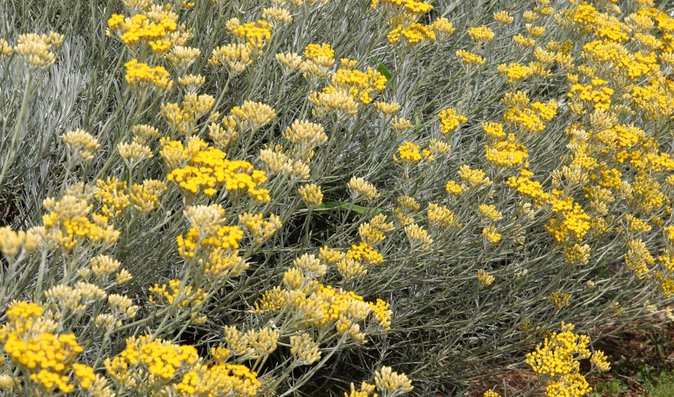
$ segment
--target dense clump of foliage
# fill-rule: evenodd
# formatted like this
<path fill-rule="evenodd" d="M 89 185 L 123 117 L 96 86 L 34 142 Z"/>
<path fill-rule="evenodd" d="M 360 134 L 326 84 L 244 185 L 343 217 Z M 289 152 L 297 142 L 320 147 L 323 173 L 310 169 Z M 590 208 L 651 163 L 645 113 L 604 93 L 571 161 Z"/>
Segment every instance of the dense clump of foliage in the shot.
<path fill-rule="evenodd" d="M 674 19 L 666 5 L 647 0 L 490 1 L 346 0 L 81 0 L 44 2 L 9 0 L 0 3 L 0 309 L 0 389 L 9 395 L 174 396 L 279 396 L 302 395 L 388 396 L 448 392 L 500 365 L 527 364 L 540 378 L 548 396 L 584 396 L 592 391 L 584 369 L 609 370 L 606 354 L 592 350 L 587 332 L 600 337 L 602 326 L 647 317 L 656 322 L 674 318 L 667 308 L 674 293 L 674 159 L 671 145 L 674 114 Z"/>

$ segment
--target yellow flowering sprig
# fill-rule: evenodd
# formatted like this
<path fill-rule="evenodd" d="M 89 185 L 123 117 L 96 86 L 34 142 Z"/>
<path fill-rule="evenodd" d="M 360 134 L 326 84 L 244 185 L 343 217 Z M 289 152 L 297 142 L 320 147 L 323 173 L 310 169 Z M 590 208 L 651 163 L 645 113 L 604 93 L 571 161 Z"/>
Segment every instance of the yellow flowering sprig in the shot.
<path fill-rule="evenodd" d="M 6 314 L 7 321 L 0 329 L 0 342 L 2 346 L 2 350 L 8 357 L 12 366 L 20 370 L 25 376 L 25 387 L 31 388 L 36 386 L 43 393 L 71 393 L 78 385 L 81 390 L 90 389 L 94 376 L 93 369 L 83 364 L 77 363 L 76 360 L 83 350 L 73 333 L 56 333 L 56 324 L 43 316 L 45 310 L 38 304 L 27 302 L 15 302 L 8 307 Z M 70 379 L 70 371 L 74 372 L 74 379 Z"/>
<path fill-rule="evenodd" d="M 258 186 L 267 180 L 265 172 L 254 168 L 250 163 L 240 160 L 227 160 L 224 151 L 211 147 L 205 142 L 197 138 L 190 138 L 184 147 L 181 142 L 162 137 L 161 143 L 162 147 L 160 154 L 170 169 L 167 179 L 179 185 L 187 194 L 196 194 L 202 192 L 209 197 L 215 196 L 221 188 L 233 195 L 246 194 L 256 201 L 265 202 L 270 200 L 269 191 Z"/>
<path fill-rule="evenodd" d="M 562 323 L 560 332 L 555 332 L 536 347 L 534 351 L 527 354 L 526 359 L 527 364 L 537 373 L 546 377 L 546 396 L 550 397 L 564 395 L 579 397 L 589 394 L 592 390 L 586 379 L 580 372 L 580 360 L 589 358 L 594 367 L 601 371 L 609 370 L 609 365 L 603 352 L 599 351 L 591 352 L 589 348 L 590 338 L 585 335 L 573 333 L 574 325 Z"/>

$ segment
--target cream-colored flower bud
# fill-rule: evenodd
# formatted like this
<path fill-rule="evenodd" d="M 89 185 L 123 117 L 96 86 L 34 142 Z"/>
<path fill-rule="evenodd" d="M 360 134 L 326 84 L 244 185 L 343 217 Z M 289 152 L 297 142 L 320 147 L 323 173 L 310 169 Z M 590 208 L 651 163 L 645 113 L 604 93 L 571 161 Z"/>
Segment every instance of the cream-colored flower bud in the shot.
<path fill-rule="evenodd" d="M 314 255 L 308 254 L 304 254 L 293 261 L 293 263 L 297 268 L 301 269 L 313 277 L 323 277 L 327 272 L 327 266 L 323 265 L 319 259 Z"/>
<path fill-rule="evenodd" d="M 390 367 L 384 366 L 374 374 L 375 383 L 378 389 L 386 394 L 391 395 L 402 392 L 407 393 L 411 392 L 413 389 L 411 382 L 405 374 L 394 372 Z"/>
<path fill-rule="evenodd" d="M 27 230 L 25 235 L 24 246 L 24 250 L 29 253 L 34 251 L 46 243 L 45 241 L 46 233 L 43 226 L 39 226 L 37 227 L 33 227 Z"/>
<path fill-rule="evenodd" d="M 291 24 L 293 21 L 293 17 L 287 9 L 283 8 L 275 7 L 269 8 L 264 8 L 262 13 L 262 17 L 276 23 Z"/>
<path fill-rule="evenodd" d="M 235 31 L 241 24 L 240 20 L 237 18 L 230 18 L 226 23 L 226 29 L 230 31 L 231 32 Z"/>
<path fill-rule="evenodd" d="M 189 90 L 194 91 L 200 87 L 205 84 L 206 80 L 204 76 L 202 75 L 187 74 L 187 75 L 180 76 L 177 80 L 179 85 L 185 87 Z"/>
<path fill-rule="evenodd" d="M 179 70 L 186 70 L 189 66 L 193 64 L 196 59 L 200 56 L 201 52 L 200 48 L 187 47 L 179 45 L 174 45 L 176 46 L 172 46 L 170 52 L 166 56 L 167 59 L 171 64 L 175 68 Z"/>
<path fill-rule="evenodd" d="M 0 228 L 0 251 L 4 256 L 8 258 L 12 258 L 18 254 L 23 245 L 25 241 L 26 236 L 25 232 L 21 231 L 14 231 L 8 226 Z"/>
<path fill-rule="evenodd" d="M 245 70 L 253 61 L 255 55 L 252 47 L 239 43 L 231 43 L 215 48 L 212 52 L 211 58 L 209 60 L 210 63 L 215 66 L 226 66 L 233 75 L 237 75 L 245 71 Z"/>
<path fill-rule="evenodd" d="M 291 175 L 304 180 L 309 179 L 311 174 L 311 170 L 308 164 L 301 160 L 296 160 L 292 162 L 292 168 Z"/>
<path fill-rule="evenodd" d="M 90 278 L 92 274 L 92 272 L 90 268 L 86 267 L 82 267 L 77 270 L 78 275 L 82 278 L 86 280 Z"/>
<path fill-rule="evenodd" d="M 107 294 L 104 290 L 93 284 L 84 282 L 79 282 L 75 284 L 75 290 L 81 295 L 83 299 L 92 300 L 101 300 L 105 298 Z"/>
<path fill-rule="evenodd" d="M 336 267 L 341 276 L 346 280 L 351 280 L 360 277 L 364 276 L 367 272 L 367 268 L 359 261 L 346 257 L 344 257 L 336 263 Z"/>
<path fill-rule="evenodd" d="M 478 282 L 483 286 L 489 286 L 493 284 L 495 280 L 495 277 L 485 270 L 480 268 L 477 272 L 477 276 L 476 277 Z"/>
<path fill-rule="evenodd" d="M 86 309 L 86 306 L 82 305 L 82 296 L 81 292 L 66 285 L 62 284 L 52 287 L 44 293 L 47 300 L 54 302 L 62 309 L 74 311 L 80 313 Z"/>
<path fill-rule="evenodd" d="M 399 112 L 401 108 L 400 104 L 396 102 L 377 102 L 373 105 L 377 111 L 386 115 L 391 115 Z"/>
<path fill-rule="evenodd" d="M 290 174 L 293 170 L 292 163 L 288 156 L 283 152 L 281 147 L 278 146 L 273 149 L 261 149 L 259 157 L 260 161 L 265 165 L 265 167 L 270 174 Z"/>
<path fill-rule="evenodd" d="M 108 297 L 108 303 L 111 307 L 119 309 L 123 311 L 127 309 L 133 305 L 132 300 L 126 296 L 117 294 L 110 294 Z"/>
<path fill-rule="evenodd" d="M 308 333 L 303 333 L 299 335 L 294 335 L 290 337 L 290 352 L 301 365 L 310 365 L 319 360 L 321 356 L 321 353 L 318 345 Z"/>
<path fill-rule="evenodd" d="M 412 123 L 408 119 L 399 117 L 394 117 L 391 121 L 391 128 L 396 132 L 402 132 L 410 129 L 413 127 Z"/>
<path fill-rule="evenodd" d="M 422 250 L 428 250 L 433 241 L 428 232 L 422 227 L 416 224 L 412 224 L 407 226 L 406 226 L 404 230 L 408 240 L 414 248 L 418 247 Z"/>
<path fill-rule="evenodd" d="M 2 374 L 0 377 L 0 390 L 9 392 L 13 391 L 20 386 L 22 382 L 16 377 L 8 374 Z"/>
<path fill-rule="evenodd" d="M 121 269 L 116 276 L 115 281 L 117 285 L 121 285 L 130 281 L 134 278 L 133 277 L 129 271 L 125 269 Z"/>
<path fill-rule="evenodd" d="M 183 215 L 187 218 L 190 223 L 197 231 L 200 238 L 214 235 L 219 228 L 223 225 L 225 212 L 224 208 L 217 204 L 207 205 L 203 205 L 189 206 L 183 211 Z"/>
<path fill-rule="evenodd" d="M 253 132 L 270 123 L 276 118 L 276 112 L 274 108 L 264 103 L 249 101 L 245 101 L 241 106 L 236 106 L 231 109 L 230 113 L 238 125 L 244 128 L 249 129 Z"/>
<path fill-rule="evenodd" d="M 144 124 L 137 124 L 132 127 L 131 131 L 134 136 L 134 140 L 136 140 L 143 143 L 149 140 L 156 139 L 160 137 L 160 133 L 157 128 L 150 125 Z"/>
<path fill-rule="evenodd" d="M 327 142 L 328 138 L 325 132 L 324 127 L 320 124 L 310 122 L 306 120 L 295 120 L 290 126 L 283 131 L 283 135 L 286 140 L 294 144 L 314 147 Z"/>
<path fill-rule="evenodd" d="M 127 318 L 131 319 L 136 317 L 137 313 L 138 313 L 139 307 L 135 305 L 131 305 L 133 306 L 128 307 L 124 312 Z"/>
<path fill-rule="evenodd" d="M 361 321 L 365 320 L 372 310 L 371 306 L 365 302 L 354 300 L 352 300 L 347 303 L 347 314 L 349 318 L 355 322 Z"/>
<path fill-rule="evenodd" d="M 0 56 L 8 57 L 12 55 L 13 51 L 13 50 L 10 44 L 5 40 L 1 38 L 0 39 Z"/>
<path fill-rule="evenodd" d="M 298 68 L 299 68 L 303 61 L 302 60 L 301 56 L 295 53 L 279 53 L 275 55 L 275 59 L 282 65 L 287 72 L 289 72 Z"/>
<path fill-rule="evenodd" d="M 91 269 L 94 275 L 101 277 L 109 275 L 115 272 L 121 265 L 121 263 L 113 258 L 107 255 L 99 255 L 91 259 Z"/>
<path fill-rule="evenodd" d="M 509 14 L 508 11 L 499 11 L 495 13 L 494 14 L 494 20 L 500 23 L 505 25 L 509 25 L 513 23 L 514 19 L 514 17 Z"/>
<path fill-rule="evenodd" d="M 253 351 L 255 356 L 259 357 L 263 357 L 268 355 L 275 351 L 278 345 L 278 340 L 280 336 L 279 331 L 268 327 L 257 330 L 250 330 L 245 333 L 250 347 Z"/>
<path fill-rule="evenodd" d="M 48 35 L 40 35 L 32 33 L 19 35 L 17 39 L 17 43 L 13 51 L 26 61 L 32 68 L 42 68 L 54 64 L 56 57 L 53 51 L 61 45 L 63 41 L 63 36 L 53 32 Z"/>
<path fill-rule="evenodd" d="M 369 200 L 375 200 L 379 198 L 380 194 L 374 185 L 362 178 L 353 176 L 348 183 L 347 186 L 351 192 L 351 194 L 356 196 L 361 195 L 365 197 Z"/>
<path fill-rule="evenodd" d="M 320 186 L 313 184 L 306 184 L 297 189 L 300 196 L 307 206 L 312 207 L 318 207 L 322 205 L 323 199 L 323 194 Z"/>
<path fill-rule="evenodd" d="M 136 163 L 142 160 L 148 159 L 152 157 L 153 155 L 151 148 L 147 146 L 134 141 L 130 143 L 122 143 L 118 144 L 117 148 L 120 155 L 125 162 L 132 163 Z"/>
<path fill-rule="evenodd" d="M 308 280 L 300 269 L 292 267 L 284 272 L 283 279 L 283 284 L 286 289 L 291 290 L 297 290 L 302 288 L 308 281 Z"/>
<path fill-rule="evenodd" d="M 105 329 L 109 329 L 115 326 L 116 324 L 116 320 L 114 316 L 108 313 L 103 313 L 105 314 L 100 314 L 94 318 L 94 325 L 97 327 Z"/>
<path fill-rule="evenodd" d="M 85 161 L 93 160 L 95 151 L 100 147 L 99 141 L 86 131 L 79 129 L 74 130 L 66 133 L 62 136 L 63 140 L 75 154 Z"/>
<path fill-rule="evenodd" d="M 229 116 L 224 118 L 222 124 L 220 124 L 213 122 L 208 125 L 209 133 L 209 137 L 213 140 L 216 147 L 221 150 L 226 149 L 230 144 L 238 139 L 238 132 L 236 128 L 236 122 Z"/>
<path fill-rule="evenodd" d="M 213 96 L 205 94 L 199 95 L 192 93 L 188 93 L 190 94 L 186 94 L 182 102 L 182 107 L 184 112 L 195 115 L 195 119 L 207 113 L 211 110 L 215 103 L 215 99 Z"/>

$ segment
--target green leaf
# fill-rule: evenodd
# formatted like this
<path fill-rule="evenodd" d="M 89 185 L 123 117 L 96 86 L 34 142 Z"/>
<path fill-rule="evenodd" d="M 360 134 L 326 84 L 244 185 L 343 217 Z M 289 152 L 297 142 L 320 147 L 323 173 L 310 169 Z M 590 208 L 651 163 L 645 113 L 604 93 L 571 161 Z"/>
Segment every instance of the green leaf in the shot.
<path fill-rule="evenodd" d="M 377 69 L 381 74 L 385 76 L 388 81 L 390 81 L 393 79 L 393 75 L 389 69 L 382 63 L 379 63 L 377 67 Z"/>
<path fill-rule="evenodd" d="M 375 58 L 374 57 L 373 62 L 373 63 L 377 64 L 377 70 L 387 79 L 388 83 L 392 89 L 396 89 L 396 85 L 393 79 L 393 74 L 382 62 Z"/>

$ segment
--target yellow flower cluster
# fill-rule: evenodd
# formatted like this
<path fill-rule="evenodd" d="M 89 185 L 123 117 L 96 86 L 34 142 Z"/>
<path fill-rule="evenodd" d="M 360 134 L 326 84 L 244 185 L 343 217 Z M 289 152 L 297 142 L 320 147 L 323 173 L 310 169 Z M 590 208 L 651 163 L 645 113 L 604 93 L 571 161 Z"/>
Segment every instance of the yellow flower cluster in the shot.
<path fill-rule="evenodd" d="M 178 27 L 177 21 L 178 15 L 169 9 L 163 8 L 157 5 L 153 5 L 148 11 L 136 14 L 130 17 L 126 17 L 120 14 L 113 14 L 108 20 L 108 33 L 118 35 L 121 41 L 130 46 L 136 46 L 142 44 L 149 46 L 153 52 L 162 53 L 168 50 L 172 43 L 172 33 L 177 31 Z"/>
<path fill-rule="evenodd" d="M 556 309 L 560 309 L 570 306 L 571 294 L 560 291 L 555 291 L 549 294 L 549 301 L 553 304 Z"/>
<path fill-rule="evenodd" d="M 160 155 L 171 169 L 167 179 L 178 184 L 182 189 L 191 194 L 202 192 L 209 197 L 215 196 L 218 192 L 218 188 L 223 187 L 230 194 L 235 197 L 243 192 L 256 201 L 265 202 L 270 200 L 269 191 L 258 186 L 267 180 L 265 172 L 254 168 L 250 163 L 242 160 L 228 160 L 225 153 L 218 149 L 211 147 L 205 142 L 197 138 L 190 138 L 184 147 L 181 142 L 162 137 Z"/>
<path fill-rule="evenodd" d="M 327 43 L 316 44 L 314 43 L 310 43 L 305 47 L 304 52 L 304 56 L 306 60 L 314 63 L 321 66 L 328 67 L 333 65 L 335 61 L 335 52 L 331 45 Z"/>
<path fill-rule="evenodd" d="M 345 254 L 337 250 L 330 249 L 326 246 L 320 250 L 320 258 L 328 264 L 335 264 L 338 271 L 344 279 L 349 280 L 363 276 L 367 273 L 369 268 L 384 263 L 384 256 L 374 248 L 386 239 L 386 234 L 394 230 L 394 226 L 391 222 L 387 222 L 387 216 L 380 214 L 375 216 L 368 222 L 361 224 L 358 229 L 359 235 L 361 240 L 358 244 L 353 244 L 349 250 Z"/>
<path fill-rule="evenodd" d="M 261 382 L 257 379 L 257 374 L 244 365 L 238 364 L 220 364 L 209 366 L 201 364 L 197 364 L 183 376 L 182 380 L 175 387 L 179 395 L 184 397 L 193 396 L 208 396 L 229 395 L 245 397 L 253 397 L 257 395 L 258 390 L 261 386 Z"/>
<path fill-rule="evenodd" d="M 228 347 L 229 353 L 233 355 L 242 356 L 243 358 L 256 359 L 267 357 L 277 349 L 280 333 L 276 330 L 268 327 L 264 327 L 260 329 L 251 329 L 245 332 L 240 331 L 234 326 L 225 326 L 224 333 L 224 339 Z"/>
<path fill-rule="evenodd" d="M 180 255 L 187 259 L 193 259 L 197 253 L 209 253 L 218 249 L 224 252 L 236 252 L 243 237 L 243 231 L 237 226 L 230 226 L 224 225 L 224 209 L 216 204 L 208 206 L 196 206 L 188 207 L 184 212 L 185 217 L 190 221 L 191 226 L 185 235 L 178 235 L 177 240 L 178 248 Z"/>
<path fill-rule="evenodd" d="M 253 48 L 260 49 L 266 45 L 271 38 L 271 30 L 272 26 L 270 23 L 263 20 L 241 24 L 237 18 L 232 18 L 227 22 L 226 27 L 236 37 L 247 45 Z"/>
<path fill-rule="evenodd" d="M 95 151 L 101 146 L 97 139 L 87 132 L 80 129 L 66 132 L 62 137 L 63 141 L 68 145 L 69 149 L 73 151 L 75 155 L 82 159 L 84 161 L 89 161 L 93 160 Z"/>
<path fill-rule="evenodd" d="M 505 122 L 522 131 L 536 134 L 541 133 L 549 122 L 553 119 L 557 112 L 557 103 L 550 101 L 545 103 L 539 102 L 530 102 L 527 94 L 521 91 L 507 93 L 502 102 L 506 108 L 503 118 Z"/>
<path fill-rule="evenodd" d="M 614 90 L 606 86 L 607 82 L 596 77 L 591 84 L 584 85 L 577 83 L 572 85 L 568 97 L 575 101 L 588 104 L 591 109 L 601 110 L 605 110 L 609 108 L 611 104 L 611 98 L 614 92 Z"/>
<path fill-rule="evenodd" d="M 152 67 L 146 63 L 140 62 L 136 59 L 133 59 L 125 64 L 126 71 L 125 76 L 126 81 L 131 85 L 148 85 L 165 90 L 172 88 L 173 83 L 167 70 L 161 66 Z"/>
<path fill-rule="evenodd" d="M 509 83 L 514 86 L 531 76 L 533 74 L 532 69 L 528 66 L 522 65 L 518 63 L 511 63 L 509 64 L 501 64 L 497 67 L 497 71 L 507 77 Z"/>
<path fill-rule="evenodd" d="M 590 338 L 585 335 L 573 333 L 574 325 L 562 323 L 560 332 L 555 332 L 538 345 L 534 351 L 527 354 L 526 359 L 527 364 L 538 374 L 544 376 L 548 379 L 546 385 L 546 396 L 550 397 L 561 396 L 580 397 L 590 393 L 592 389 L 585 378 L 580 372 L 580 360 L 589 358 L 593 365 L 601 371 L 609 370 L 609 365 L 603 352 L 599 351 L 592 353 L 589 349 Z"/>
<path fill-rule="evenodd" d="M 331 84 L 320 91 L 312 91 L 307 98 L 314 105 L 313 112 L 316 117 L 322 117 L 331 112 L 335 112 L 339 115 L 348 116 L 354 116 L 359 110 L 361 106 L 370 104 L 373 100 L 372 95 L 385 89 L 387 82 L 386 77 L 378 71 L 368 67 L 366 71 L 362 71 L 348 67 L 343 67 L 332 73 L 330 78 Z M 319 56 L 318 59 L 328 59 L 324 56 Z"/>
<path fill-rule="evenodd" d="M 196 349 L 189 345 L 176 345 L 158 338 L 154 338 L 150 335 L 136 337 L 131 337 L 126 340 L 126 348 L 116 356 L 105 360 L 105 366 L 107 373 L 111 378 L 127 387 L 139 388 L 139 390 L 151 390 L 158 385 L 166 384 L 172 381 L 175 376 L 198 363 L 199 357 Z M 143 380 L 147 375 L 151 375 L 152 379 Z"/>
<path fill-rule="evenodd" d="M 241 227 L 250 233 L 255 244 L 260 244 L 269 239 L 282 228 L 282 223 L 280 217 L 272 213 L 267 220 L 265 220 L 263 214 L 252 214 L 246 212 L 238 216 Z"/>
<path fill-rule="evenodd" d="M 50 394 L 57 391 L 61 393 L 69 393 L 75 389 L 75 384 L 71 383 L 69 377 L 70 371 L 74 370 L 76 379 L 81 388 L 86 390 L 90 387 L 93 370 L 84 364 L 74 363 L 77 358 L 83 350 L 72 333 L 60 334 L 53 333 L 57 325 L 43 317 L 43 308 L 37 304 L 26 302 L 15 302 L 9 306 L 6 313 L 7 323 L 0 327 L 0 341 L 3 351 L 15 366 L 21 371 L 27 374 L 27 380 L 40 387 L 43 393 Z"/>
<path fill-rule="evenodd" d="M 343 397 L 377 397 L 380 395 L 374 391 L 378 391 L 383 396 L 396 396 L 411 392 L 414 388 L 410 380 L 404 373 L 400 373 L 393 371 L 391 367 L 384 366 L 374 372 L 374 383 L 370 383 L 363 381 L 358 389 L 352 382 L 350 385 L 350 392 L 345 392 Z"/>
<path fill-rule="evenodd" d="M 494 225 L 490 225 L 488 226 L 483 228 L 482 233 L 487 242 L 488 242 L 492 244 L 497 244 L 501 241 L 502 237 L 501 232 L 500 234 Z"/>
<path fill-rule="evenodd" d="M 528 156 L 528 152 L 525 146 L 515 142 L 515 137 L 513 134 L 509 134 L 506 140 L 500 141 L 490 146 L 490 145 L 485 146 L 485 156 L 486 160 L 495 165 L 501 167 L 513 167 L 522 165 Z"/>
<path fill-rule="evenodd" d="M 390 329 L 391 314 L 388 303 L 381 300 L 374 302 L 366 302 L 363 297 L 352 291 L 346 291 L 327 286 L 316 281 L 308 284 L 304 289 L 284 289 L 277 287 L 264 292 L 255 305 L 256 312 L 260 314 L 268 314 L 280 312 L 296 319 L 292 324 L 299 329 L 306 329 L 316 327 L 334 326 L 338 334 L 347 334 L 359 343 L 364 343 L 366 335 L 361 329 L 359 323 L 371 317 L 384 329 Z"/>
<path fill-rule="evenodd" d="M 462 124 L 467 122 L 469 118 L 459 113 L 456 109 L 448 108 L 443 110 L 439 113 L 438 118 L 441 123 L 440 128 L 440 132 L 445 135 L 450 133 L 454 131 Z"/>
<path fill-rule="evenodd" d="M 376 296 L 393 296 L 400 307 L 427 298 L 432 309 L 445 298 L 436 295 L 478 286 L 480 310 L 501 310 L 497 296 L 512 275 L 529 299 L 513 299 L 513 312 L 540 312 L 541 330 L 552 316 L 589 311 L 586 318 L 600 318 L 606 304 L 617 315 L 633 311 L 639 302 L 624 301 L 623 280 L 656 295 L 674 296 L 674 228 L 671 224 L 674 172 L 670 128 L 674 112 L 674 19 L 648 0 L 594 2 L 537 0 L 525 13 L 481 15 L 460 36 L 465 48 L 441 41 L 456 30 L 439 3 L 420 0 L 370 0 L 378 17 L 356 36 L 350 15 L 343 26 L 328 19 L 342 9 L 326 0 L 273 0 L 264 4 L 241 3 L 247 19 L 230 18 L 233 7 L 225 1 L 122 0 L 123 10 L 107 19 L 108 35 L 118 38 L 122 52 L 96 44 L 92 59 L 120 67 L 128 86 L 115 95 L 115 80 L 91 91 L 105 94 L 95 107 L 80 106 L 82 125 L 95 126 L 94 135 L 79 129 L 62 134 L 68 161 L 61 179 L 19 192 L 4 215 L 13 224 L 29 222 L 30 208 L 13 208 L 30 191 L 59 191 L 59 198 L 44 199 L 43 225 L 22 231 L 0 226 L 0 248 L 7 270 L 0 293 L 0 304 L 28 293 L 45 304 L 10 303 L 0 333 L 0 387 L 6 394 L 67 394 L 81 388 L 84 394 L 109 397 L 118 394 L 194 396 L 284 394 L 308 388 L 309 377 L 336 363 L 333 354 L 392 326 L 390 305 Z M 582 359 L 603 372 L 611 368 L 604 353 L 590 350 L 588 338 L 562 322 L 562 332 L 549 334 L 525 361 L 545 381 L 547 396 L 584 396 L 592 391 L 580 368 Z M 0 64 L 27 63 L 25 99 L 18 112 L 9 153 L 34 144 L 23 135 L 34 126 L 36 84 L 60 74 L 35 70 L 54 64 L 63 35 L 18 34 L 16 47 L 0 38 Z M 352 383 L 348 397 L 394 396 L 413 391 L 410 379 L 384 366 L 358 387 Z M 447 321 L 399 317 L 402 331 L 413 322 L 420 341 L 432 336 L 447 344 Z M 587 289 L 569 288 L 561 277 L 549 277 L 561 258 L 586 268 L 572 277 Z M 467 328 L 509 333 L 507 323 L 477 324 L 488 315 L 451 322 L 465 338 Z M 177 236 L 171 252 L 159 252 L 160 263 L 184 259 L 183 269 L 144 267 L 154 250 L 170 249 L 162 235 Z M 210 358 L 200 357 L 195 346 L 172 343 L 196 332 L 213 347 Z M 3 163 L 0 184 L 17 180 L 13 152 Z M 621 260 L 640 282 L 619 279 L 610 265 Z M 119 356 L 109 355 L 122 332 L 131 336 Z M 332 45 L 319 40 L 342 26 L 347 31 Z M 455 365 L 465 365 L 479 346 L 459 341 L 469 356 Z M 550 258 L 534 271 L 519 259 Z M 449 92 L 423 93 L 435 83 L 449 83 Z M 552 283 L 547 289 L 536 288 L 527 272 Z M 292 265 L 279 275 L 277 265 L 295 253 Z M 104 359 L 105 374 L 77 361 L 80 354 L 99 370 Z M 251 311 L 249 291 L 263 291 Z M 114 259 L 105 252 L 121 237 Z M 224 320 L 229 324 L 219 336 L 211 333 Z M 448 65 L 438 64 L 449 54 L 459 59 Z M 81 32 L 80 23 L 67 27 L 69 35 Z M 46 169 L 37 180 L 61 173 Z M 158 149 L 165 168 L 158 167 L 154 149 Z M 511 46 L 505 57 L 492 49 Z M 217 42 L 224 27 L 230 41 Z M 336 276 L 341 280 L 331 287 L 326 280 Z M 330 232 L 330 246 L 319 243 Z M 221 25 L 198 30 L 217 20 Z M 122 326 L 122 320 L 144 316 Z M 449 137 L 458 145 L 452 153 Z"/>
<path fill-rule="evenodd" d="M 485 270 L 483 269 L 478 269 L 476 277 L 478 282 L 483 286 L 488 286 L 492 285 L 495 280 L 495 277 Z"/>
<path fill-rule="evenodd" d="M 108 218 L 104 215 L 95 213 L 91 214 L 93 207 L 86 200 L 70 195 L 65 195 L 59 200 L 48 198 L 42 203 L 49 212 L 43 216 L 44 236 L 62 247 L 65 251 L 69 252 L 86 239 L 94 242 L 98 242 L 109 245 L 117 241 L 120 233 L 113 226 L 108 224 Z"/>
<path fill-rule="evenodd" d="M 18 36 L 16 45 L 13 49 L 13 52 L 18 55 L 32 68 L 38 69 L 47 67 L 54 64 L 56 59 L 54 51 L 62 45 L 65 36 L 51 31 L 49 34 L 44 34 L 40 35 L 34 33 L 22 34 Z M 8 43 L 2 45 L 3 49 L 3 55 L 8 56 L 11 54 L 12 50 Z"/>
<path fill-rule="evenodd" d="M 443 17 L 438 18 L 428 25 L 423 24 L 418 22 L 423 15 L 429 13 L 433 8 L 432 4 L 427 2 L 415 0 L 371 0 L 371 7 L 374 9 L 380 9 L 389 26 L 391 27 L 387 35 L 387 39 L 391 44 L 396 45 L 400 43 L 404 38 L 404 42 L 409 45 L 414 45 L 426 42 L 432 42 L 436 40 L 436 34 L 440 34 L 444 37 L 453 33 L 455 29 L 452 23 Z"/>
<path fill-rule="evenodd" d="M 243 24 L 236 18 L 232 18 L 226 24 L 227 29 L 238 39 L 239 43 L 230 43 L 214 48 L 209 63 L 214 66 L 218 67 L 223 65 L 227 67 L 231 78 L 242 73 L 261 55 L 263 47 L 270 41 L 272 24 L 263 20 Z M 287 10 L 281 9 L 265 9 L 264 13 L 274 17 L 271 19 L 283 19 L 286 23 L 293 18 L 288 14 Z"/>
<path fill-rule="evenodd" d="M 195 289 L 191 286 L 187 285 L 181 285 L 181 280 L 169 280 L 167 284 L 156 284 L 148 289 L 151 295 L 147 298 L 152 304 L 157 304 L 161 301 L 164 301 L 170 305 L 183 308 L 192 306 L 193 307 L 198 308 L 204 300 L 206 293 L 200 289 Z"/>
<path fill-rule="evenodd" d="M 412 22 L 404 25 L 400 24 L 394 28 L 387 34 L 387 38 L 390 43 L 394 45 L 400 43 L 401 39 L 404 39 L 407 44 L 412 45 L 418 44 L 427 41 L 435 41 L 435 33 L 431 26 L 424 25 L 416 22 Z"/>
<path fill-rule="evenodd" d="M 486 63 L 486 59 L 480 55 L 466 50 L 460 49 L 455 52 L 456 57 L 465 65 L 474 65 L 481 66 Z"/>
<path fill-rule="evenodd" d="M 470 37 L 477 43 L 488 42 L 494 39 L 495 34 L 494 34 L 493 30 L 483 24 L 482 26 L 473 27 L 469 28 L 467 32 Z"/>
<path fill-rule="evenodd" d="M 414 0 L 371 0 L 371 7 L 375 8 L 379 6 L 388 7 L 393 7 L 397 10 L 403 10 L 408 13 L 413 14 L 425 14 L 431 11 L 433 8 L 432 4 L 426 2 Z"/>
<path fill-rule="evenodd" d="M 422 157 L 419 146 L 411 142 L 405 142 L 397 148 L 398 153 L 398 157 L 394 155 L 394 161 L 399 162 L 406 164 L 415 164 L 421 161 Z"/>
<path fill-rule="evenodd" d="M 197 123 L 201 117 L 209 113 L 214 105 L 216 99 L 211 96 L 206 94 L 200 95 L 190 93 L 183 97 L 181 105 L 171 102 L 166 102 L 161 105 L 161 115 L 172 129 L 184 134 L 191 135 L 197 130 Z"/>
<path fill-rule="evenodd" d="M 371 95 L 376 91 L 382 91 L 386 88 L 387 78 L 378 71 L 368 67 L 366 72 L 353 69 L 348 69 L 340 68 L 333 74 L 331 79 L 332 87 L 337 90 L 345 90 L 353 97 L 359 100 L 361 103 L 366 105 L 371 103 L 372 99 Z"/>

